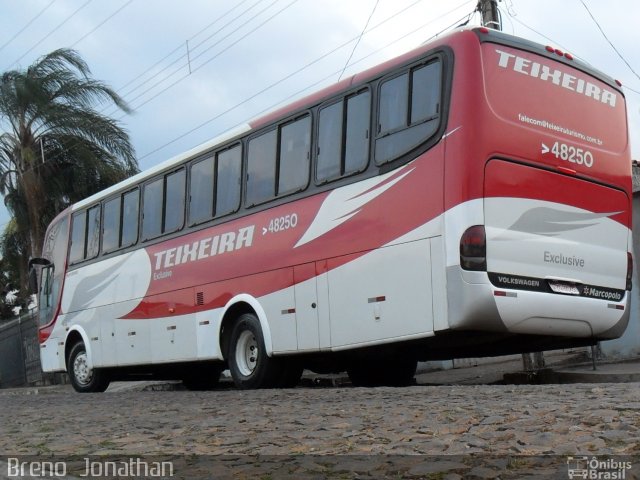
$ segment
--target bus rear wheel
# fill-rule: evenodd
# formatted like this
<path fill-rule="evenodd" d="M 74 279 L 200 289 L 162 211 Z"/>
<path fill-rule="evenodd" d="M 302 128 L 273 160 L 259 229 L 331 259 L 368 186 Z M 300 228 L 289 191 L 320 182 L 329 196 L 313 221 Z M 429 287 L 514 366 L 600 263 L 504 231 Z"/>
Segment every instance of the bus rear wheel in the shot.
<path fill-rule="evenodd" d="M 78 341 L 71 349 L 67 361 L 67 370 L 71 384 L 76 391 L 81 393 L 100 392 L 104 392 L 108 387 L 110 382 L 108 377 L 105 372 L 99 369 L 89 367 L 88 357 L 84 343 Z"/>
<path fill-rule="evenodd" d="M 234 326 L 231 334 L 228 361 L 230 372 L 236 387 L 242 389 L 272 388 L 277 386 L 279 378 L 278 360 L 268 357 L 266 352 L 262 330 L 258 319 L 253 313 L 247 313 L 240 316 Z"/>

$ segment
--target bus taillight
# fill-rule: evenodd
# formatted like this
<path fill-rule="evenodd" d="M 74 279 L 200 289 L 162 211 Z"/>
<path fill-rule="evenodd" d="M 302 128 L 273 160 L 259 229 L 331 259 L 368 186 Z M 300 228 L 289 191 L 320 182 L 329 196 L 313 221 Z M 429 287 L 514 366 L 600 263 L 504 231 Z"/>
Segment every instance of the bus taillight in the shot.
<path fill-rule="evenodd" d="M 633 257 L 631 253 L 627 251 L 627 265 L 626 286 L 626 290 L 631 291 L 632 289 L 632 285 L 633 263 Z"/>
<path fill-rule="evenodd" d="M 485 227 L 482 225 L 475 225 L 466 230 L 461 237 L 460 244 L 460 264 L 463 269 L 475 271 L 486 271 L 486 240 Z"/>

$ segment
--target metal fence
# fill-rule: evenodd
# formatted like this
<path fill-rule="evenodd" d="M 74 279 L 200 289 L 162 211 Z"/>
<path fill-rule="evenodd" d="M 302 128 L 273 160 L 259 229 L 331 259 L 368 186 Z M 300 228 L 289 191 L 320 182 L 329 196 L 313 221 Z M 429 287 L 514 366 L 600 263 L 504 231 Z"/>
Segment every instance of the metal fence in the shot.
<path fill-rule="evenodd" d="M 34 315 L 25 315 L 17 319 L 0 325 L 0 388 L 15 387 L 42 383 L 44 378 L 41 370 L 37 323 Z"/>

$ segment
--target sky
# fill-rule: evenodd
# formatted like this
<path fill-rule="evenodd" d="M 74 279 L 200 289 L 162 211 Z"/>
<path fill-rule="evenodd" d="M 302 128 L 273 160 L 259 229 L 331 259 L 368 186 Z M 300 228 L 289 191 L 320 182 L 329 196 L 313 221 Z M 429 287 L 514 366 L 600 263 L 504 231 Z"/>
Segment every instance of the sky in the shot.
<path fill-rule="evenodd" d="M 479 24 L 479 15 L 471 15 L 478 0 L 185 0 L 0 0 L 0 72 L 29 66 L 37 58 L 60 47 L 76 49 L 88 63 L 94 77 L 113 87 L 136 112 L 128 116 L 106 105 L 97 109 L 118 119 L 130 135 L 143 171 L 272 109 L 416 47 L 431 38 L 468 20 L 471 25 Z M 636 0 L 499 0 L 504 32 L 563 49 L 622 82 L 627 100 L 633 159 L 640 159 L 640 54 L 637 26 L 640 15 L 640 3 Z M 0 206 L 0 230 L 9 221 L 8 213 Z"/>

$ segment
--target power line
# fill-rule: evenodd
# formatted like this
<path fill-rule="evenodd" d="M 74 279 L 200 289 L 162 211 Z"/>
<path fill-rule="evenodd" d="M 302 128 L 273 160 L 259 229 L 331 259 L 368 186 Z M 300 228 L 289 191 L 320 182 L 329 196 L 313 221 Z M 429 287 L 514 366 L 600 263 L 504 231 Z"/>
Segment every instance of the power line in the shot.
<path fill-rule="evenodd" d="M 301 68 L 272 84 L 246 99 L 223 112 L 193 128 L 187 132 L 146 154 L 139 159 L 143 159 L 201 128 L 231 111 L 246 103 L 315 63 L 338 50 L 357 39 L 355 38 L 337 47 Z M 352 63 L 348 68 L 351 68 L 372 56 L 422 29 L 465 5 L 469 1 L 465 1 L 442 15 L 404 35 Z M 335 71 L 323 79 L 307 87 L 279 102 L 261 111 L 258 115 L 266 112 L 281 103 L 336 75 L 339 71 Z M 390 16 L 364 33 L 365 34 L 370 32 L 384 24 L 423 0 L 418 0 L 404 9 Z M 449 26 L 437 33 L 432 38 L 440 34 L 458 23 L 467 16 L 466 15 Z M 280 13 L 294 3 L 294 1 L 275 15 Z M 40 164 L 35 167 L 31 169 L 39 168 Z M 252 117 L 256 117 L 255 113 Z"/>
<path fill-rule="evenodd" d="M 194 72 L 198 70 L 238 43 L 242 40 L 250 35 L 286 10 L 299 1 L 300 0 L 294 0 L 262 22 L 257 26 L 229 45 L 224 49 L 213 57 L 203 63 L 193 70 Z M 187 74 L 185 77 L 179 79 L 138 106 L 138 108 L 149 102 L 188 76 Z M 262 10 L 248 21 L 243 24 L 231 33 L 233 33 L 265 11 L 280 0 L 275 0 L 266 8 Z M 49 160 L 54 160 L 62 154 L 53 157 Z M 122 116 L 116 120 L 120 120 L 125 117 Z M 204 51 L 207 52 L 210 48 Z M 40 163 L 36 166 L 39 167 Z"/>
<path fill-rule="evenodd" d="M 571 51 L 565 47 L 555 40 L 534 29 L 534 28 L 528 25 L 514 16 L 508 9 L 507 13 L 510 18 L 529 30 L 544 38 L 553 44 L 560 47 L 566 51 Z M 573 52 L 572 52 L 575 58 L 594 68 L 589 61 Z M 640 92 L 630 87 L 629 88 L 625 83 L 624 88 L 629 90 L 640 95 Z"/>
<path fill-rule="evenodd" d="M 178 45 L 178 46 L 155 63 L 149 67 L 137 76 L 120 87 L 118 90 L 120 92 L 140 78 L 152 70 L 161 63 L 168 58 L 174 53 L 182 48 L 182 44 Z M 242 0 L 229 10 L 204 27 L 194 35 L 187 40 L 192 40 L 212 26 L 227 15 L 237 8 L 238 8 L 249 0 Z"/>
<path fill-rule="evenodd" d="M 365 25 L 360 34 L 345 64 L 343 69 L 338 78 L 339 82 L 342 77 L 348 65 L 360 42 L 365 31 L 368 26 L 371 19 L 372 18 L 379 3 L 379 0 L 377 0 L 367 20 Z"/>
<path fill-rule="evenodd" d="M 300 68 L 273 83 L 231 107 L 194 127 L 186 132 L 139 157 L 139 160 L 146 158 L 207 125 L 259 96 L 323 59 L 357 39 L 356 37 L 324 54 Z M 413 34 L 427 25 L 434 22 L 460 8 L 470 2 L 466 1 L 458 5 L 458 6 L 415 30 L 406 34 L 354 63 L 350 66 L 353 66 L 367 58 L 397 42 Z M 370 32 L 417 3 L 418 1 L 401 11 L 389 17 L 365 32 L 365 34 Z M 334 76 L 338 71 L 332 73 L 319 82 L 317 82 L 299 92 L 300 93 Z M 262 113 L 271 109 L 296 95 L 294 94 L 286 99 L 278 102 L 273 106 L 266 108 Z M 430 38 L 432 38 L 451 28 L 450 25 Z M 452 27 L 468 16 L 466 15 L 454 23 Z M 241 122 L 239 125 L 247 122 Z"/>
<path fill-rule="evenodd" d="M 268 18 L 254 29 L 247 33 L 230 45 L 226 47 L 224 51 L 229 49 L 240 41 L 248 36 L 264 25 L 269 21 L 274 18 L 297 2 L 299 0 L 293 0 L 293 1 Z M 220 52 L 215 56 L 208 60 L 197 68 L 196 70 L 203 67 L 207 63 L 208 63 L 218 56 L 224 52 Z M 172 84 L 161 92 L 157 94 L 153 97 L 142 104 L 143 105 L 152 99 L 156 96 L 162 93 L 172 86 Z M 265 11 L 279 0 L 276 0 L 271 4 L 267 8 L 262 10 L 259 14 Z M 26 170 L 26 171 L 33 170 L 40 167 L 41 164 L 36 165 L 36 166 Z M 54 160 L 60 157 L 61 153 L 49 159 L 50 160 Z M 256 5 L 262 1 L 261 0 L 255 4 Z M 122 119 L 124 117 L 120 117 L 118 120 Z M 246 25 L 246 21 L 242 26 Z M 251 18 L 254 19 L 257 15 Z"/>
<path fill-rule="evenodd" d="M 0 51 L 1 51 L 20 35 L 23 32 L 36 20 L 57 0 L 53 0 L 48 4 L 38 13 L 21 29 L 15 34 L 6 42 L 0 47 Z"/>
<path fill-rule="evenodd" d="M 109 20 L 121 11 L 126 7 L 133 2 L 133 0 L 129 0 L 100 23 L 90 31 L 83 36 L 73 44 L 72 43 L 71 48 L 72 48 L 93 33 L 99 28 L 103 25 Z"/>
<path fill-rule="evenodd" d="M 208 59 L 197 67 L 193 68 L 192 72 L 196 72 L 215 59 L 227 51 L 241 41 L 259 29 L 286 10 L 299 1 L 300 0 L 294 0 L 269 17 L 254 28 L 230 44 L 212 57 Z M 172 83 L 138 105 L 134 108 L 140 108 L 159 96 L 174 86 L 181 81 L 190 76 L 190 74 L 187 74 Z M 269 8 L 279 0 L 275 0 L 273 3 L 246 22 L 233 32 L 235 32 Z M 193 61 L 215 46 L 214 44 L 192 60 Z M 143 95 L 149 90 L 147 90 L 130 101 L 134 101 Z"/>
<path fill-rule="evenodd" d="M 623 85 L 623 89 L 624 88 L 639 95 L 640 95 L 640 91 L 639 91 L 627 86 L 628 85 Z"/>
<path fill-rule="evenodd" d="M 290 101 L 295 97 L 300 95 L 306 91 L 319 85 L 333 77 L 339 72 L 335 71 L 317 81 L 290 95 L 278 102 L 256 114 L 258 116 L 283 104 Z M 409 32 L 366 55 L 351 64 L 348 68 L 352 68 L 358 64 L 387 48 L 395 44 L 416 33 L 430 23 L 432 23 L 442 17 L 442 16 Z M 472 12 L 462 17 L 452 24 L 446 27 L 425 41 L 425 43 L 436 37 L 456 25 L 463 20 L 468 20 L 473 16 L 475 12 Z M 232 128 L 239 126 L 239 124 Z"/>
<path fill-rule="evenodd" d="M 330 51 L 324 54 L 297 70 L 291 73 L 253 95 L 212 118 L 200 124 L 181 135 L 138 158 L 141 160 L 196 131 L 215 120 L 246 103 L 323 59 L 357 39 L 359 37 L 354 38 L 342 44 Z M 349 68 L 351 68 L 365 59 L 409 36 L 415 33 L 430 24 L 450 14 L 468 4 L 470 0 L 466 0 L 455 7 L 436 18 L 422 25 L 418 28 L 404 35 L 390 43 L 353 63 Z M 364 34 L 369 33 L 401 14 L 405 12 L 423 0 L 416 0 L 415 2 L 391 15 L 365 32 Z M 244 38 L 299 0 L 295 0 L 273 15 L 253 30 L 249 32 L 232 44 L 226 47 L 226 51 Z M 221 54 L 220 51 L 217 55 L 211 58 L 197 68 L 201 68 Z M 339 72 L 336 71 L 323 80 L 328 79 Z M 452 27 L 450 25 L 443 30 L 436 34 L 437 35 Z M 164 92 L 160 92 L 146 102 L 146 103 Z M 312 87 L 306 87 L 303 91 Z M 316 82 L 315 85 L 322 82 Z M 39 163 L 36 167 L 40 167 Z"/>
<path fill-rule="evenodd" d="M 93 0 L 88 0 L 78 8 L 70 15 L 66 18 L 52 30 L 47 34 L 28 50 L 24 54 L 11 64 L 11 66 L 16 64 L 29 53 L 33 50 L 48 38 L 65 24 L 91 2 Z"/>
<path fill-rule="evenodd" d="M 551 44 L 556 45 L 561 48 L 565 51 L 572 51 L 561 44 L 535 29 L 522 21 L 508 11 L 507 12 L 508 16 L 513 20 L 517 22 L 524 27 L 551 42 Z M 585 59 L 579 58 L 586 63 L 588 63 Z"/>
<path fill-rule="evenodd" d="M 615 46 L 611 41 L 603 30 L 599 23 L 587 6 L 584 0 L 580 0 L 580 1 L 594 22 L 605 39 L 620 58 L 627 66 L 632 73 L 640 80 L 640 75 L 636 72 L 625 58 Z"/>
<path fill-rule="evenodd" d="M 383 24 L 392 19 L 411 8 L 424 0 L 417 0 L 403 9 L 397 12 L 375 26 L 365 32 L 368 33 L 379 27 Z M 189 76 L 190 75 L 185 75 L 161 91 L 151 97 L 135 108 L 139 108 L 163 93 L 176 84 Z M 353 42 L 358 37 L 352 38 L 354 39 L 349 40 L 330 52 L 323 55 L 307 66 L 309 66 L 339 49 Z M 239 40 L 230 45 L 220 52 L 196 68 L 194 71 L 199 69 L 216 58 L 238 42 Z M 447 14 L 461 7 L 464 3 L 468 3 L 468 0 L 467 1 L 450 11 Z M 203 52 L 195 58 L 197 59 L 204 53 Z M 144 93 L 148 92 L 152 88 L 148 88 Z"/>
<path fill-rule="evenodd" d="M 245 38 L 276 16 L 299 0 L 295 0 L 252 30 L 240 37 L 240 39 L 232 43 L 208 61 L 193 69 L 190 73 L 183 76 L 171 84 L 136 107 L 139 108 L 147 103 L 158 95 L 164 92 L 189 76 L 210 61 L 216 58 L 229 49 L 241 40 Z M 275 0 L 236 28 L 211 45 L 190 60 L 194 62 L 207 52 L 235 33 L 239 31 L 245 26 L 265 12 L 281 0 Z M 181 70 L 186 65 L 182 65 L 169 75 L 145 90 L 130 100 L 131 103 L 142 97 L 154 88 L 160 85 Z M 237 19 L 260 2 L 259 1 L 237 17 L 232 20 L 232 22 Z M 205 41 L 213 36 L 213 34 L 205 40 Z M 197 46 L 202 45 L 203 41 Z M 183 55 L 181 59 L 187 56 Z"/>
<path fill-rule="evenodd" d="M 184 58 L 187 57 L 187 54 L 183 54 L 172 62 L 133 88 L 121 94 L 124 96 L 128 96 L 145 85 Z M 195 51 L 203 44 L 215 35 L 230 25 L 256 6 L 265 0 L 259 0 L 242 12 L 206 38 L 191 48 L 191 52 Z M 187 40 L 192 40 L 247 1 L 248 0 L 244 0 L 241 2 L 201 30 L 189 39 Z M 151 70 L 164 60 L 183 47 L 183 44 L 180 45 L 158 62 L 134 79 L 134 81 L 136 80 Z M 124 88 L 134 82 L 130 81 L 119 90 L 124 90 Z M 164 79 L 169 78 L 175 74 L 175 70 Z M 146 90 L 147 91 L 156 86 L 157 84 Z M 179 71 L 184 66 L 180 66 Z"/>

